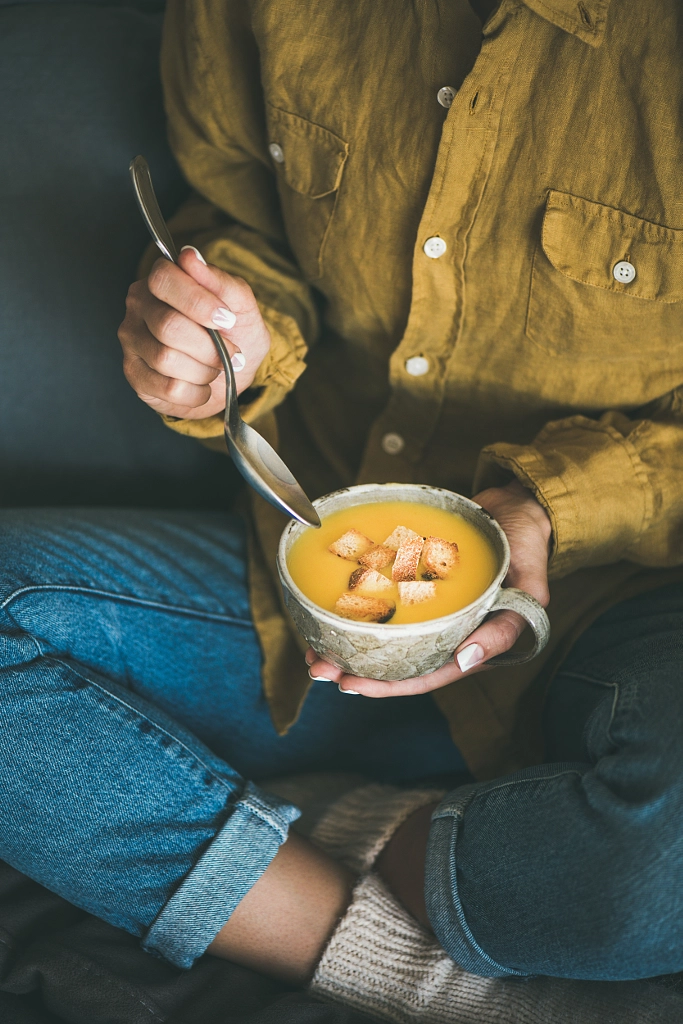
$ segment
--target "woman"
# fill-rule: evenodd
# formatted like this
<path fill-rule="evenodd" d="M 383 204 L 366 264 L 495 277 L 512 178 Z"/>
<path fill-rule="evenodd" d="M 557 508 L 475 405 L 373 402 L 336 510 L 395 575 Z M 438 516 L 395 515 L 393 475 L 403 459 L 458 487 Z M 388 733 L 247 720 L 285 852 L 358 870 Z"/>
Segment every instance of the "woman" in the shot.
<path fill-rule="evenodd" d="M 291 4 L 278 0 L 172 0 L 167 17 L 163 67 L 171 140 L 180 165 L 200 196 L 176 220 L 180 267 L 159 260 L 131 289 L 120 335 L 129 383 L 174 429 L 221 447 L 225 382 L 205 327 L 220 328 L 231 347 L 245 417 L 271 438 L 311 497 L 354 482 L 406 479 L 470 493 L 502 523 L 512 548 L 509 582 L 549 604 L 554 637 L 542 660 L 517 670 L 485 670 L 488 659 L 515 644 L 523 623 L 507 612 L 480 626 L 438 673 L 397 684 L 351 678 L 299 649 L 280 608 L 273 572 L 281 516 L 252 497 L 248 572 L 241 527 L 229 518 L 154 514 L 37 517 L 10 522 L 3 612 L 10 687 L 2 857 L 80 905 L 141 936 L 146 947 L 185 967 L 206 950 L 236 960 L 389 1019 L 456 1020 L 472 1005 L 484 1020 L 499 991 L 481 979 L 537 976 L 613 980 L 649 977 L 682 969 L 678 927 L 683 853 L 675 824 L 681 809 L 680 672 L 683 637 L 683 285 L 679 174 L 683 146 L 679 11 L 673 0 L 658 0 L 645 11 L 597 0 L 509 0 L 472 9 L 466 2 Z M 278 798 L 249 781 L 317 768 L 344 768 L 403 788 L 361 787 L 328 804 L 310 841 L 289 831 L 299 797 Z M 511 1021 L 535 991 L 505 988 Z M 404 786 L 447 776 L 450 792 Z M 565 988 L 542 1018 L 568 1005 Z"/>

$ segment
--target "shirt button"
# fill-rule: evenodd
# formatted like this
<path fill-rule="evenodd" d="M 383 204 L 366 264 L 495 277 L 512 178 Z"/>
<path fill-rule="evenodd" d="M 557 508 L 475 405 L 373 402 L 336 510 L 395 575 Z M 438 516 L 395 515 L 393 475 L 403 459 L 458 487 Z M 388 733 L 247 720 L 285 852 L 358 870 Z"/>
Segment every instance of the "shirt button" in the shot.
<path fill-rule="evenodd" d="M 447 249 L 447 244 L 440 236 L 432 236 L 425 241 L 423 248 L 423 250 L 427 256 L 433 259 L 437 259 L 445 253 Z"/>
<path fill-rule="evenodd" d="M 382 448 L 387 454 L 394 455 L 399 454 L 405 446 L 405 441 L 398 433 L 389 432 L 382 437 L 381 444 Z"/>
<path fill-rule="evenodd" d="M 268 146 L 270 154 L 274 161 L 278 163 L 283 163 L 285 158 L 283 151 L 280 145 L 276 143 L 273 143 Z"/>
<path fill-rule="evenodd" d="M 450 86 L 444 86 L 438 90 L 437 99 L 441 106 L 448 109 L 452 104 L 456 94 L 456 90 Z"/>
<path fill-rule="evenodd" d="M 616 281 L 626 285 L 630 283 L 636 278 L 636 268 L 628 261 L 624 260 L 617 263 L 614 267 L 613 272 L 613 276 Z"/>
<path fill-rule="evenodd" d="M 422 356 L 414 356 L 406 360 L 405 367 L 408 374 L 415 377 L 425 375 L 429 370 L 429 363 L 428 359 Z"/>

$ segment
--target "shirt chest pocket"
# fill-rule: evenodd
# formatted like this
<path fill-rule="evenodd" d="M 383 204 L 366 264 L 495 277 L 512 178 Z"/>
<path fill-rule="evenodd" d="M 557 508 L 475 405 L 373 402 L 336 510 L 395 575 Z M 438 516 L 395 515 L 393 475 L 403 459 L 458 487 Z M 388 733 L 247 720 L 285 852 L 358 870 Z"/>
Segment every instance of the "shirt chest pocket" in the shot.
<path fill-rule="evenodd" d="M 299 116 L 268 105 L 267 120 L 269 151 L 274 164 L 285 227 L 292 250 L 307 280 L 316 280 L 323 275 L 323 258 L 325 243 L 334 212 L 348 151 L 348 144 L 332 132 Z"/>
<path fill-rule="evenodd" d="M 534 256 L 526 329 L 527 337 L 544 352 L 560 357 L 594 361 L 637 360 L 644 361 L 653 356 L 670 356 L 683 347 L 683 230 L 671 229 L 636 217 L 616 209 L 551 190 L 545 208 L 541 239 Z"/>

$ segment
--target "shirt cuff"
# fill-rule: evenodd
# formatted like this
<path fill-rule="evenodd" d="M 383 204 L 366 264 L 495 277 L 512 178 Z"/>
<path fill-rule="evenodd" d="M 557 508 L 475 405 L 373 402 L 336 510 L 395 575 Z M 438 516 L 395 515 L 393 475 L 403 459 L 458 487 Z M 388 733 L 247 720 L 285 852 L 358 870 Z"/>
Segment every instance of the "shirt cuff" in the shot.
<path fill-rule="evenodd" d="M 263 792 L 252 783 L 247 783 L 243 794 L 222 828 L 162 909 L 145 936 L 142 948 L 165 957 L 178 968 L 189 969 L 206 950 L 241 901 L 263 874 L 288 836 L 290 824 L 301 816 L 299 808 L 274 795 Z"/>
<path fill-rule="evenodd" d="M 548 424 L 530 445 L 494 444 L 482 450 L 475 480 L 475 490 L 503 483 L 511 474 L 532 491 L 549 516 L 552 525 L 553 545 L 549 568 L 550 578 L 558 578 L 584 567 L 616 562 L 647 528 L 653 516 L 654 498 L 646 470 L 636 449 L 629 439 L 607 422 L 576 416 Z"/>

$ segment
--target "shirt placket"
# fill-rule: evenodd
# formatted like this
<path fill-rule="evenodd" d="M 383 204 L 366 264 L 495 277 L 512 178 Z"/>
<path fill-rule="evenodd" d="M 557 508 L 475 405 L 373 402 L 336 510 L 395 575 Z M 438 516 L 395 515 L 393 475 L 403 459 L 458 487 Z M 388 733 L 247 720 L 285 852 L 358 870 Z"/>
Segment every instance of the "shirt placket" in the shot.
<path fill-rule="evenodd" d="M 474 66 L 457 92 L 445 83 L 433 99 L 436 104 L 452 98 L 441 137 L 432 182 L 418 230 L 413 255 L 413 283 L 410 312 L 404 336 L 392 355 L 389 363 L 390 398 L 370 430 L 358 482 L 380 481 L 419 482 L 422 454 L 433 433 L 443 404 L 448 365 L 461 330 L 467 243 L 489 177 L 503 106 L 519 45 L 511 45 L 515 33 L 506 30 L 518 10 L 513 0 L 505 0 L 487 26 L 482 48 Z"/>

